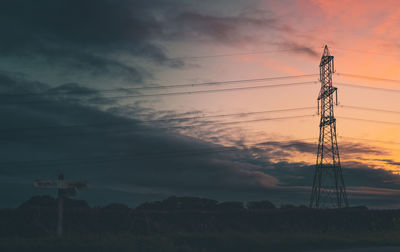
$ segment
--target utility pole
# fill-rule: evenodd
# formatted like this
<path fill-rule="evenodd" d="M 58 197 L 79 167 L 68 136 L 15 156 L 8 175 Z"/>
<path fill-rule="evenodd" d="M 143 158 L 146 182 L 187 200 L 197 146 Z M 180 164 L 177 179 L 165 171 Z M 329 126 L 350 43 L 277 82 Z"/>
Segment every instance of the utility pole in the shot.
<path fill-rule="evenodd" d="M 58 204 L 58 210 L 57 231 L 57 235 L 61 237 L 63 234 L 63 227 L 64 205 L 64 201 L 65 197 L 72 197 L 76 196 L 78 189 L 83 189 L 88 188 L 88 182 L 80 182 L 64 181 L 64 175 L 60 174 L 57 180 L 36 180 L 33 182 L 33 186 L 39 188 L 53 188 L 57 189 L 58 199 L 57 198 Z"/>
<path fill-rule="evenodd" d="M 340 161 L 339 151 L 337 143 L 336 128 L 336 120 L 334 114 L 334 100 L 333 95 L 336 94 L 336 106 L 337 104 L 337 88 L 332 86 L 332 75 L 334 72 L 334 57 L 331 55 L 326 44 L 324 50 L 320 64 L 320 75 L 321 89 L 318 98 L 318 110 L 321 114 L 319 127 L 320 129 L 316 165 L 310 202 L 309 206 L 313 208 L 337 208 L 348 207 L 346 191 Z"/>
<path fill-rule="evenodd" d="M 57 234 L 58 236 L 62 236 L 63 234 L 63 225 L 64 199 L 65 195 L 64 194 L 64 189 L 62 189 L 59 187 L 57 191 L 58 197 L 58 213 L 57 230 Z M 62 174 L 60 174 L 58 178 L 59 184 L 62 184 L 64 180 L 64 175 Z"/>

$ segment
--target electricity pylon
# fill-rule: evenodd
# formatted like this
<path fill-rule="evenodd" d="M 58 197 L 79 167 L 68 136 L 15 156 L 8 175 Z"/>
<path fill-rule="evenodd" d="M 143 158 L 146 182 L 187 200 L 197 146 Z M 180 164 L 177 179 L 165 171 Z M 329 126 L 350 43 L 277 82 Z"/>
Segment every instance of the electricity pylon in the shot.
<path fill-rule="evenodd" d="M 330 55 L 327 45 L 326 44 L 324 50 L 320 64 L 320 75 L 321 89 L 318 98 L 318 110 L 321 114 L 320 121 L 320 130 L 318 147 L 316 165 L 310 202 L 309 206 L 313 208 L 339 208 L 348 206 L 346 191 L 343 178 L 336 133 L 336 120 L 334 114 L 334 100 L 333 95 L 336 94 L 336 106 L 337 104 L 337 88 L 332 86 L 332 75 L 334 71 L 334 57 Z"/>

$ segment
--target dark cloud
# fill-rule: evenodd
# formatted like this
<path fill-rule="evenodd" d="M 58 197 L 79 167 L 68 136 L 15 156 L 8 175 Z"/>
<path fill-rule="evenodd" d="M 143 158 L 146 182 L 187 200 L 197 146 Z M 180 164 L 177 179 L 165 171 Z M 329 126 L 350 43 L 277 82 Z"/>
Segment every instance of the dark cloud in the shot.
<path fill-rule="evenodd" d="M 8 182 L 2 184 L 3 205 L 16 201 L 15 198 L 26 198 L 43 190 L 32 190 L 31 181 L 40 178 L 55 178 L 59 172 L 63 171 L 68 179 L 89 180 L 94 187 L 81 195 L 96 204 L 113 201 L 117 199 L 132 205 L 139 203 L 138 199 L 142 198 L 145 191 L 151 192 L 147 199 L 153 197 L 164 198 L 172 193 L 180 195 L 188 194 L 193 195 L 204 194 L 210 197 L 229 195 L 236 191 L 244 192 L 265 191 L 279 183 L 274 177 L 260 171 L 260 167 L 235 160 L 231 152 L 219 152 L 220 146 L 207 143 L 169 131 L 161 130 L 154 126 L 146 126 L 139 121 L 118 116 L 114 113 L 87 106 L 78 101 L 70 102 L 54 99 L 51 105 L 43 103 L 27 104 L 10 104 L 3 107 L 1 114 L 8 119 L 0 128 L 0 147 L 2 154 L 0 177 Z M 81 87 L 77 83 L 62 85 L 51 92 L 74 92 L 96 97 L 96 93 Z M 24 82 L 15 80 L 19 86 L 30 85 L 29 81 Z M 132 192 L 127 195 L 120 193 L 121 187 Z M 19 189 L 10 194 L 9 189 L 16 186 L 16 180 Z M 140 195 L 134 201 L 127 200 L 134 195 Z M 50 98 L 40 97 L 45 101 Z M 109 195 L 101 197 L 98 194 Z"/>
<path fill-rule="evenodd" d="M 392 208 L 400 206 L 397 199 L 400 191 L 400 176 L 387 170 L 363 163 L 359 162 L 347 162 L 342 164 L 343 174 L 348 193 L 348 196 L 350 205 L 365 205 L 376 208 Z M 313 176 L 315 170 L 315 166 L 302 163 L 294 163 L 283 162 L 279 163 L 271 164 L 272 168 L 265 171 L 268 174 L 275 177 L 279 182 L 278 187 L 274 187 L 278 194 L 287 197 L 282 191 L 285 190 L 294 197 L 297 193 L 299 197 L 303 199 L 303 205 L 309 199 Z M 296 194 L 292 192 L 297 191 Z"/>
<path fill-rule="evenodd" d="M 151 10 L 140 2 L 134 1 L 112 1 L 102 0 L 98 1 L 88 0 L 79 1 L 75 0 L 68 1 L 64 0 L 28 2 L 21 0 L 4 3 L 1 9 L 1 16 L 6 20 L 12 22 L 4 26 L 8 28 L 3 45 L 3 49 L 19 49 L 30 45 L 35 46 L 43 40 L 48 40 L 49 42 L 64 43 L 67 45 L 79 45 L 83 47 L 100 47 L 117 46 L 129 43 L 139 43 L 138 52 L 141 45 L 154 34 L 160 32 L 160 25 L 147 13 Z M 30 40 L 36 38 L 36 40 Z"/>
<path fill-rule="evenodd" d="M 178 15 L 174 20 L 179 29 L 171 33 L 173 37 L 182 37 L 182 36 L 193 39 L 208 40 L 226 44 L 234 44 L 246 41 L 250 39 L 255 40 L 253 32 L 258 29 L 277 30 L 285 30 L 285 28 L 280 26 L 279 22 L 269 14 L 265 13 L 269 17 L 259 16 L 257 17 L 244 15 L 242 14 L 234 16 L 217 16 L 195 12 L 185 12 Z"/>
<path fill-rule="evenodd" d="M 99 0 L 58 0 L 52 1 L 44 0 L 32 2 L 32 1 L 17 0 L 2 3 L 0 10 L 2 38 L 0 42 L 0 53 L 4 56 L 31 57 L 42 57 L 53 62 L 63 63 L 97 73 L 108 72 L 121 72 L 136 81 L 142 81 L 142 71 L 119 60 L 110 58 L 113 53 L 123 53 L 150 59 L 157 63 L 173 67 L 181 67 L 183 63 L 178 60 L 172 60 L 167 57 L 164 49 L 154 43 L 153 39 L 160 38 L 163 32 L 163 22 L 157 19 L 157 9 L 165 5 L 158 1 L 153 5 L 144 1 L 133 1 L 121 0 L 117 1 Z"/>
<path fill-rule="evenodd" d="M 142 82 L 144 78 L 152 76 L 148 72 L 137 66 L 132 66 L 111 58 L 112 57 L 101 56 L 101 52 L 96 53 L 78 48 L 50 47 L 48 44 L 45 49 L 38 51 L 32 50 L 31 52 L 44 56 L 48 64 L 60 64 L 68 68 L 75 70 L 79 70 L 97 75 L 106 74 L 116 76 L 122 76 L 131 81 L 138 82 Z"/>
<path fill-rule="evenodd" d="M 31 108 L 28 106 L 39 107 L 37 106 L 53 108 L 55 103 L 57 108 L 57 103 L 65 102 L 69 104 L 80 103 L 91 104 L 92 106 L 110 104 L 114 104 L 116 101 L 103 96 L 99 91 L 86 87 L 76 83 L 69 83 L 63 84 L 57 87 L 52 87 L 42 82 L 25 80 L 23 77 L 13 79 L 4 74 L 0 74 L 0 89 L 2 93 L 0 96 L 2 98 L 0 103 L 4 106 L 13 108 L 25 106 Z"/>
<path fill-rule="evenodd" d="M 116 1 L 102 0 L 49 0 L 31 1 L 18 0 L 1 3 L 0 11 L 0 26 L 2 38 L 0 42 L 0 54 L 9 57 L 44 59 L 52 65 L 57 64 L 95 74 L 112 74 L 127 77 L 130 81 L 140 82 L 145 78 L 151 76 L 149 72 L 139 66 L 136 61 L 127 62 L 122 59 L 132 55 L 136 59 L 149 59 L 161 65 L 175 68 L 184 66 L 183 60 L 169 58 L 163 44 L 167 41 L 207 41 L 211 43 L 222 43 L 226 45 L 239 45 L 245 43 L 254 43 L 259 40 L 256 34 L 260 31 L 267 31 L 272 37 L 275 32 L 294 33 L 289 27 L 275 17 L 269 12 L 256 11 L 248 12 L 244 11 L 238 14 L 226 15 L 219 13 L 209 13 L 199 10 L 194 2 L 174 0 L 164 1 L 120 0 Z M 286 43 L 285 47 L 292 49 L 297 52 L 315 55 L 314 51 L 310 48 L 292 43 Z"/>
<path fill-rule="evenodd" d="M 277 45 L 281 47 L 283 49 L 287 49 L 292 51 L 296 53 L 303 54 L 314 58 L 318 58 L 322 56 L 321 55 L 320 52 L 316 51 L 314 47 L 312 47 L 302 44 L 288 40 L 289 41 L 284 41 L 278 44 Z"/>
<path fill-rule="evenodd" d="M 400 166 L 400 162 L 392 161 L 394 160 L 385 160 L 387 164 L 391 165 Z"/>
<path fill-rule="evenodd" d="M 308 152 L 313 153 L 313 145 L 300 141 L 280 143 L 270 142 L 258 148 L 248 148 L 243 142 L 229 148 L 181 135 L 174 131 L 162 129 L 154 125 L 149 126 L 138 120 L 129 119 L 129 114 L 115 106 L 110 110 L 102 110 L 78 101 L 69 102 L 47 95 L 39 98 L 53 103 L 23 104 L 9 104 L 4 106 L 0 114 L 9 120 L 4 121 L 0 130 L 0 147 L 2 155 L 0 166 L 0 176 L 3 202 L 4 206 L 18 205 L 21 201 L 39 193 L 52 193 L 45 190 L 32 189 L 31 182 L 39 178 L 56 178 L 59 172 L 64 172 L 68 179 L 90 181 L 93 187 L 89 190 L 80 192 L 80 197 L 88 200 L 93 204 L 104 204 L 117 201 L 135 205 L 145 201 L 164 198 L 172 194 L 210 197 L 222 200 L 252 200 L 269 199 L 276 203 L 286 203 L 307 204 L 314 169 L 313 165 L 283 161 L 277 163 L 270 160 L 280 154 L 275 153 L 284 150 Z M 381 189 L 399 189 L 400 182 L 398 176 L 384 170 L 361 163 L 343 163 L 346 184 L 350 187 L 357 203 L 369 203 L 378 195 L 374 192 L 367 195 L 359 188 L 367 187 Z M 23 88 L 27 93 L 46 89 L 48 94 L 55 93 L 74 93 L 79 97 L 102 98 L 101 94 L 76 83 L 68 83 L 52 89 L 44 83 L 37 83 L 0 75 L 9 91 L 13 93 L 13 88 Z M 171 111 L 154 115 L 155 118 L 169 119 L 175 114 Z M 387 194 L 385 203 L 392 204 L 394 200 L 393 193 Z"/>
<path fill-rule="evenodd" d="M 49 89 L 49 94 L 53 93 L 56 94 L 63 94 L 63 93 L 75 95 L 91 95 L 98 94 L 98 91 L 95 90 L 90 88 L 84 87 L 80 85 L 77 83 L 67 83 L 57 87 Z"/>
<path fill-rule="evenodd" d="M 266 44 L 274 46 L 299 54 L 310 56 L 314 58 L 319 58 L 321 54 L 312 47 L 303 43 L 296 42 L 298 39 L 298 33 L 281 18 L 268 11 L 263 11 L 255 8 L 251 8 L 234 15 L 223 15 L 204 13 L 191 9 L 187 9 L 171 18 L 165 33 L 167 38 L 171 40 L 179 40 L 183 39 L 200 42 L 209 42 L 232 46 L 255 45 Z"/>
<path fill-rule="evenodd" d="M 267 150 L 273 151 L 279 154 L 279 156 L 283 156 L 280 154 L 288 154 L 284 151 L 289 150 L 290 152 L 295 151 L 306 153 L 315 154 L 317 149 L 317 143 L 312 143 L 304 141 L 287 141 L 283 142 L 270 141 L 262 143 L 263 146 L 268 148 Z M 358 143 L 346 142 L 339 142 L 339 149 L 343 157 L 353 157 L 358 154 L 368 154 L 381 155 L 388 154 L 384 150 L 375 148 L 377 147 Z"/>

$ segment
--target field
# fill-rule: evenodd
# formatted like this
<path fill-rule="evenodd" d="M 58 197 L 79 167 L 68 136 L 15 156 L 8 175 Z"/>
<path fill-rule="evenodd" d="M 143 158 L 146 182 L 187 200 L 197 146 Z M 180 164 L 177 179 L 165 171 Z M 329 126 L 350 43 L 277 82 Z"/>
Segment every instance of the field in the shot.
<path fill-rule="evenodd" d="M 111 234 L 90 234 L 75 236 L 68 236 L 61 238 L 52 236 L 36 238 L 12 238 L 0 239 L 0 251 L 41 251 L 45 252 L 50 251 L 72 251 L 76 252 L 85 251 L 141 251 L 152 252 L 160 251 L 167 252 L 171 251 L 192 252 L 253 251 L 308 251 L 325 249 L 344 248 L 394 246 L 400 246 L 400 232 L 380 232 L 378 233 L 368 233 L 354 234 L 344 233 L 340 234 L 334 233 L 317 234 L 313 233 L 195 233 L 187 234 L 179 233 L 175 234 L 153 235 Z"/>

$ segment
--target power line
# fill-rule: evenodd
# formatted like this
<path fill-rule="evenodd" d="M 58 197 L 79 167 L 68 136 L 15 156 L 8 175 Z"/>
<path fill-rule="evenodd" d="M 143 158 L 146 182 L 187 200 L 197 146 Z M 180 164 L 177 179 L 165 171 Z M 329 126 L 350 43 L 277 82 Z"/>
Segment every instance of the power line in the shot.
<path fill-rule="evenodd" d="M 311 117 L 315 116 L 313 114 L 309 115 L 286 116 L 287 117 L 264 118 L 237 121 L 221 122 L 209 123 L 207 122 L 193 125 L 181 126 L 156 127 L 148 128 L 139 128 L 133 129 L 131 128 L 126 130 L 126 132 L 134 132 L 154 130 L 154 129 L 161 130 L 166 130 L 179 129 L 183 130 L 188 129 L 199 127 L 204 127 L 214 125 L 228 125 L 246 123 L 250 123 L 266 121 L 293 119 Z M 0 137 L 0 140 L 14 140 L 17 138 L 23 138 L 21 139 L 36 137 L 42 138 L 47 135 L 12 135 L 14 136 Z M 49 136 L 68 136 L 89 135 L 98 133 L 97 131 L 95 132 L 84 132 L 65 134 L 52 134 Z M 120 129 L 117 133 L 123 133 Z M 1 143 L 9 143 L 7 142 L 0 142 Z"/>
<path fill-rule="evenodd" d="M 194 155 L 208 154 L 224 152 L 239 151 L 247 151 L 257 146 L 264 145 L 268 144 L 268 142 L 278 142 L 282 143 L 289 142 L 295 142 L 313 140 L 317 138 L 305 138 L 301 139 L 293 139 L 277 141 L 278 140 L 270 141 L 265 141 L 253 144 L 249 146 L 241 146 L 243 149 L 235 147 L 210 147 L 191 149 L 187 149 L 176 151 L 169 151 L 155 152 L 132 154 L 134 153 L 117 153 L 119 156 L 114 155 L 104 158 L 104 156 L 90 157 L 80 157 L 60 159 L 29 160 L 27 161 L 18 161 L 0 162 L 0 167 L 6 167 L 12 165 L 28 165 L 37 164 L 42 166 L 47 164 L 48 165 L 54 165 L 58 162 L 70 162 L 78 161 L 79 163 L 88 161 L 91 162 L 101 162 L 125 160 L 132 160 L 146 158 L 161 158 L 182 157 Z M 63 163 L 68 164 L 70 163 Z"/>
<path fill-rule="evenodd" d="M 0 132 L 3 131 L 9 132 L 18 131 L 41 130 L 52 130 L 73 128 L 96 127 L 101 127 L 125 125 L 136 125 L 139 123 L 151 123 L 162 122 L 185 121 L 194 120 L 198 119 L 215 118 L 223 117 L 255 115 L 259 114 L 274 113 L 315 109 L 314 107 L 310 106 L 308 107 L 302 107 L 282 109 L 269 110 L 248 112 L 234 113 L 223 114 L 209 115 L 193 116 L 189 117 L 180 117 L 159 119 L 147 120 L 143 120 L 133 119 L 134 120 L 139 120 L 135 122 L 109 122 L 93 123 L 72 125 L 60 126 L 46 126 L 34 127 L 12 128 L 0 128 Z M 387 110 L 381 109 L 370 108 L 357 106 L 343 105 L 338 106 L 342 108 L 347 108 L 372 111 L 393 113 L 400 114 L 400 111 Z"/>
<path fill-rule="evenodd" d="M 311 85 L 318 84 L 318 81 L 309 81 L 307 82 L 281 83 L 280 84 L 264 85 L 252 86 L 231 88 L 217 89 L 197 90 L 193 91 L 173 92 L 150 94 L 127 95 L 123 96 L 102 97 L 100 98 L 113 100 L 115 99 L 138 98 L 152 97 L 167 96 L 186 95 L 201 94 L 213 93 L 226 92 L 248 90 L 274 88 L 307 85 Z M 61 102 L 59 101 L 70 102 L 80 102 L 84 101 L 83 99 L 65 98 L 67 99 L 49 100 L 35 100 L 31 101 L 9 102 L 4 102 L 0 103 L 0 104 L 4 105 L 23 104 L 48 103 Z M 360 85 L 346 83 L 336 82 L 337 85 L 359 88 L 398 93 L 400 89 L 393 89 Z"/>
<path fill-rule="evenodd" d="M 81 162 L 92 163 L 102 163 L 110 161 L 122 161 L 142 159 L 152 158 L 177 158 L 198 155 L 221 153 L 225 152 L 248 151 L 257 146 L 262 145 L 267 145 L 271 142 L 277 142 L 281 143 L 307 141 L 311 140 L 315 140 L 318 138 L 304 138 L 302 139 L 278 140 L 270 140 L 257 143 L 248 146 L 244 149 L 233 147 L 212 147 L 202 148 L 187 150 L 187 149 L 178 151 L 164 152 L 159 152 L 143 153 L 134 155 L 130 154 L 124 154 L 117 157 L 115 156 L 111 156 L 106 158 L 98 159 L 98 157 L 90 158 L 85 157 L 62 159 L 37 160 L 4 162 L 0 163 L 0 168 L 1 166 L 18 165 L 25 165 L 38 163 L 40 166 L 51 165 L 51 166 L 58 165 L 67 165 L 71 163 L 56 163 L 60 162 L 79 161 L 79 165 Z M 338 136 L 341 138 L 347 138 L 349 139 L 378 142 L 393 144 L 400 144 L 400 142 L 388 141 L 372 139 L 359 138 L 343 136 Z"/>
<path fill-rule="evenodd" d="M 14 165 L 34 165 L 36 164 L 42 167 L 48 165 L 54 166 L 55 165 L 68 165 L 72 162 L 77 161 L 80 165 L 82 162 L 91 163 L 103 163 L 109 161 L 122 161 L 142 159 L 151 158 L 174 158 L 190 156 L 194 155 L 198 155 L 218 153 L 226 152 L 245 151 L 260 145 L 265 145 L 271 142 L 280 142 L 278 143 L 294 142 L 314 140 L 318 138 L 304 138 L 302 139 L 271 140 L 256 143 L 249 146 L 242 146 L 247 148 L 246 149 L 242 149 L 234 147 L 211 147 L 191 149 L 189 151 L 188 149 L 176 151 L 160 152 L 142 153 L 133 155 L 132 153 L 119 155 L 118 157 L 114 155 L 106 158 L 103 157 L 99 159 L 99 157 L 79 157 L 75 158 L 55 159 L 36 160 L 22 161 L 17 161 L 1 162 L 0 167 L 7 167 L 11 165 L 15 167 Z M 400 142 L 388 141 L 373 139 L 358 138 L 354 137 L 342 136 L 338 137 L 343 138 L 358 140 L 373 142 L 379 142 L 393 144 L 400 144 Z"/>
<path fill-rule="evenodd" d="M 4 131 L 11 132 L 9 131 L 42 130 L 60 129 L 69 128 L 94 127 L 99 126 L 105 126 L 128 125 L 135 125 L 139 123 L 148 123 L 161 122 L 182 121 L 186 121 L 198 119 L 213 118 L 225 117 L 236 116 L 244 116 L 260 114 L 273 113 L 281 112 L 298 111 L 311 109 L 315 109 L 315 107 L 298 107 L 296 108 L 279 109 L 271 110 L 257 111 L 251 112 L 235 113 L 223 114 L 211 115 L 207 115 L 187 117 L 180 117 L 161 119 L 148 120 L 144 120 L 132 119 L 135 120 L 139 120 L 136 122 L 110 122 L 98 123 L 84 124 L 61 126 L 47 126 L 35 127 L 13 128 L 0 128 L 0 132 Z"/>
<path fill-rule="evenodd" d="M 298 51 L 298 49 L 296 48 L 293 48 L 289 49 L 280 49 L 276 50 L 260 51 L 238 52 L 222 54 L 202 55 L 198 55 L 175 57 L 171 57 L 168 59 L 173 60 L 194 59 L 200 59 L 215 58 L 224 57 L 241 56 L 252 55 L 265 54 L 269 54 L 283 52 Z M 374 54 L 378 55 L 393 56 L 397 54 L 391 54 L 373 51 L 354 49 L 335 47 L 334 50 L 345 51 L 349 51 L 353 52 L 362 53 Z M 320 49 L 322 47 L 309 47 L 313 49 L 316 48 Z"/>
<path fill-rule="evenodd" d="M 378 112 L 382 112 L 391 113 L 400 114 L 400 111 L 389 110 L 381 109 L 371 108 L 355 106 L 343 105 L 339 105 L 339 107 L 346 108 L 356 109 L 361 110 L 373 111 Z"/>
<path fill-rule="evenodd" d="M 390 82 L 400 83 L 400 80 L 396 79 L 392 79 L 376 77 L 371 76 L 359 75 L 343 73 L 335 73 L 336 75 L 341 76 L 345 76 L 354 78 L 365 79 L 376 80 Z"/>
<path fill-rule="evenodd" d="M 359 53 L 364 53 L 380 55 L 390 56 L 394 56 L 394 54 L 390 54 L 386 53 L 377 52 L 365 50 L 354 49 L 335 47 L 334 50 L 338 50 L 349 51 Z"/>
<path fill-rule="evenodd" d="M 369 119 L 358 118 L 352 117 L 338 116 L 338 118 L 350 120 L 362 121 L 366 122 L 377 123 L 387 124 L 400 125 L 400 122 L 385 121 Z"/>
<path fill-rule="evenodd" d="M 116 99 L 137 98 L 154 97 L 165 96 L 188 95 L 199 94 L 214 93 L 236 91 L 248 90 L 257 89 L 274 88 L 316 84 L 319 82 L 317 81 L 309 81 L 305 82 L 284 83 L 265 85 L 252 86 L 231 88 L 215 89 L 199 90 L 192 91 L 172 92 L 149 94 L 144 94 L 128 95 L 120 96 L 102 97 L 100 98 L 113 100 Z M 50 103 L 64 101 L 79 102 L 84 101 L 84 98 L 61 98 L 63 99 L 51 100 L 39 100 L 8 102 L 4 102 L 0 103 L 4 105 L 15 104 L 23 104 L 46 103 Z M 391 92 L 400 92 L 400 89 L 393 89 L 360 85 L 353 84 L 349 83 L 345 83 L 337 82 L 338 85 L 375 90 Z M 189 87 L 194 87 L 198 84 L 185 84 L 185 86 Z M 244 80 L 240 80 L 238 81 L 232 81 L 228 83 L 237 83 L 244 82 Z M 198 85 L 213 85 L 210 83 L 202 83 Z M 229 82 L 217 82 L 220 84 Z M 175 87 L 173 86 L 167 86 L 165 88 Z M 36 95 L 45 94 L 43 93 L 37 93 Z M 258 81 L 262 81 L 264 79 L 257 79 Z M 257 81 L 254 78 L 253 81 Z"/>
<path fill-rule="evenodd" d="M 335 82 L 337 85 L 346 86 L 357 88 L 369 89 L 374 90 L 390 92 L 394 92 L 399 93 L 400 91 L 400 89 L 393 89 L 377 87 L 368 86 L 352 84 L 348 83 L 345 83 Z"/>
<path fill-rule="evenodd" d="M 251 90 L 260 89 L 273 88 L 286 87 L 306 85 L 313 85 L 318 83 L 318 81 L 309 81 L 307 82 L 283 83 L 279 84 L 267 85 L 252 86 L 246 87 L 231 88 L 219 89 L 199 90 L 195 91 L 173 92 L 165 93 L 147 94 L 133 95 L 120 96 L 106 97 L 101 97 L 104 99 L 108 99 L 112 100 L 116 99 L 137 98 L 152 97 L 167 96 L 186 95 L 201 94 L 212 93 L 227 92 L 236 91 Z M 10 102 L 4 102 L 0 103 L 0 105 L 25 104 L 46 103 L 51 103 L 63 101 L 74 101 L 79 102 L 83 99 L 76 99 L 66 98 L 68 99 L 52 100 L 36 100 L 32 101 Z"/>
<path fill-rule="evenodd" d="M 297 75 L 285 76 L 271 77 L 248 79 L 233 80 L 221 81 L 208 82 L 196 83 L 188 83 L 168 85 L 157 84 L 152 84 L 152 86 L 138 87 L 125 88 L 103 89 L 94 89 L 90 91 L 94 92 L 88 94 L 92 94 L 104 92 L 127 91 L 133 91 L 131 90 L 138 91 L 142 90 L 163 89 L 175 88 L 194 87 L 210 86 L 221 85 L 228 85 L 241 83 L 245 83 L 267 81 L 271 81 L 276 80 L 298 78 L 318 76 L 317 74 L 305 74 L 303 75 Z M 69 92 L 57 92 L 50 90 L 51 91 L 32 93 L 24 93 L 10 94 L 8 93 L 4 94 L 0 94 L 0 97 L 9 96 L 28 96 L 33 95 L 31 96 L 50 95 L 83 95 L 77 93 L 73 91 Z"/>
<path fill-rule="evenodd" d="M 52 130 L 74 128 L 97 127 L 120 126 L 127 126 L 132 125 L 136 126 L 143 123 L 169 122 L 178 121 L 187 121 L 199 119 L 214 118 L 236 116 L 244 116 L 260 114 L 306 110 L 315 108 L 310 106 L 311 107 L 303 107 L 283 109 L 270 110 L 249 112 L 209 115 L 186 117 L 181 117 L 162 119 L 146 120 L 142 120 L 135 122 L 114 122 L 94 123 L 73 125 L 61 126 L 26 127 L 24 128 L 6 128 L 0 129 L 0 131 L 13 132 L 35 130 Z M 176 126 L 160 127 L 156 129 L 189 129 L 195 127 L 200 127 L 212 125 L 222 125 L 246 123 L 274 120 L 280 120 L 296 118 L 309 117 L 314 115 L 301 115 L 297 116 L 280 117 L 270 118 L 263 118 L 246 120 L 222 122 L 202 122 L 192 125 Z M 372 111 L 394 113 L 399 114 L 400 111 L 387 110 L 346 105 L 341 105 L 339 107 Z M 397 122 L 380 121 L 376 120 L 357 118 L 351 117 L 339 116 L 339 118 L 345 119 L 379 123 L 398 124 Z M 142 131 L 153 130 L 153 128 L 136 128 L 128 130 L 133 132 L 138 131 Z M 36 137 L 41 137 L 44 135 L 39 135 Z M 20 136 L 24 138 L 28 136 Z"/>
<path fill-rule="evenodd" d="M 341 136 L 339 137 L 344 138 L 358 140 L 372 142 L 378 142 L 392 144 L 400 144 L 400 142 L 392 141 L 379 140 L 375 139 L 358 138 L 355 137 Z"/>
<path fill-rule="evenodd" d="M 117 99 L 145 97 L 159 96 L 180 95 L 189 95 L 193 94 L 210 93 L 224 92 L 231 91 L 236 91 L 245 90 L 256 89 L 273 88 L 284 87 L 295 86 L 306 85 L 315 84 L 319 82 L 317 81 L 307 81 L 309 82 L 304 82 L 286 83 L 267 85 L 251 86 L 247 87 L 229 88 L 222 89 L 202 90 L 193 91 L 177 92 L 164 93 L 152 94 L 145 94 L 135 95 L 123 96 L 107 97 L 105 98 L 113 99 Z"/>
<path fill-rule="evenodd" d="M 250 52 L 234 53 L 220 54 L 210 55 L 190 56 L 186 56 L 170 58 L 171 59 L 196 59 L 215 58 L 223 57 L 242 56 L 251 55 L 268 54 L 282 52 L 284 52 L 295 51 L 299 49 L 293 48 L 291 49 L 272 50 L 270 51 L 256 51 Z"/>

